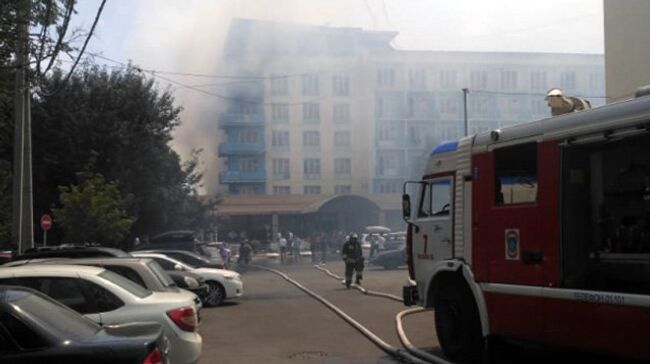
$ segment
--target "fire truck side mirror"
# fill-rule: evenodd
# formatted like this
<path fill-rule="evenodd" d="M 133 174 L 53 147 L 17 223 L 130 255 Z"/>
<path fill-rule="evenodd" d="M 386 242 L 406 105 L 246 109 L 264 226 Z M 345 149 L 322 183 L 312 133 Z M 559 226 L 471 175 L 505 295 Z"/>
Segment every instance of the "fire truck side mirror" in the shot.
<path fill-rule="evenodd" d="M 411 205 L 410 198 L 409 194 L 405 193 L 402 196 L 402 201 L 403 217 L 405 221 L 409 220 L 411 216 Z"/>

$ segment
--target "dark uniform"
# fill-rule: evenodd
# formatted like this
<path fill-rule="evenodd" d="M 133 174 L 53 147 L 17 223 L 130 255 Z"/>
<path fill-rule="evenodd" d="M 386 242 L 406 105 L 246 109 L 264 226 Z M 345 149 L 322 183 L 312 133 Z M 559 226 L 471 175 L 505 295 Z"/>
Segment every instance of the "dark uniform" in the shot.
<path fill-rule="evenodd" d="M 342 252 L 342 256 L 345 263 L 345 283 L 347 288 L 351 286 L 353 272 L 356 271 L 356 284 L 361 285 L 362 274 L 364 266 L 364 258 L 363 258 L 361 245 L 355 236 L 353 236 L 343 245 Z"/>

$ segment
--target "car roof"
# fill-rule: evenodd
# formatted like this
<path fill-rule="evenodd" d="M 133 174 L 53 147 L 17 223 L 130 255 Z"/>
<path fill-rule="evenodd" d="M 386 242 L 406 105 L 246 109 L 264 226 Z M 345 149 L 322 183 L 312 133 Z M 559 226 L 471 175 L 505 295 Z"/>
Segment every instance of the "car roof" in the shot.
<path fill-rule="evenodd" d="M 82 273 L 90 275 L 97 275 L 105 271 L 105 269 L 100 267 L 80 265 L 68 264 L 55 265 L 51 264 L 35 264 L 33 265 L 27 265 L 12 267 L 8 267 L 0 269 L 0 275 L 3 272 L 10 274 L 32 273 L 37 274 L 51 274 L 64 273 L 67 275 L 71 273 L 76 274 Z"/>
<path fill-rule="evenodd" d="M 114 264 L 137 264 L 148 263 L 152 259 L 143 257 L 96 257 L 98 258 L 92 257 L 94 258 L 61 258 L 57 259 L 55 258 L 41 261 L 44 263 L 69 264 Z M 40 261 L 35 263 L 40 263 Z"/>
<path fill-rule="evenodd" d="M 134 253 L 152 253 L 159 254 L 176 253 L 192 255 L 198 255 L 196 253 L 184 250 L 176 249 L 147 249 L 149 250 L 135 251 L 131 252 Z"/>

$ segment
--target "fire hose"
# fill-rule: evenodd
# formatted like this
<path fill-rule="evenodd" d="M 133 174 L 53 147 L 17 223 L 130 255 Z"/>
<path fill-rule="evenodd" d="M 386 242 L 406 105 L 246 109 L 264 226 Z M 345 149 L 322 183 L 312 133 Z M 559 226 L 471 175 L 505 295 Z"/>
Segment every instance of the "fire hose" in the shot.
<path fill-rule="evenodd" d="M 443 364 L 452 364 L 451 362 L 419 349 L 412 344 L 406 335 L 404 331 L 402 322 L 404 317 L 410 315 L 427 311 L 427 309 L 420 307 L 407 309 L 398 313 L 395 318 L 397 333 L 401 343 L 408 352 L 417 357 L 430 363 Z M 367 295 L 375 296 L 390 299 L 395 301 L 402 302 L 402 299 L 398 296 L 382 292 L 369 290 L 353 283 L 352 287 Z M 343 280 L 343 277 L 337 275 L 329 270 L 315 264 L 314 268 L 323 272 L 332 278 L 339 280 Z"/>
<path fill-rule="evenodd" d="M 417 357 L 405 350 L 394 347 L 384 341 L 371 331 L 348 315 L 343 311 L 332 303 L 313 291 L 307 288 L 284 273 L 280 271 L 270 268 L 254 264 L 250 264 L 251 267 L 267 271 L 278 275 L 304 292 L 324 305 L 344 320 L 372 342 L 380 349 L 390 355 L 404 362 L 414 364 L 426 364 L 431 362 L 423 360 Z"/>

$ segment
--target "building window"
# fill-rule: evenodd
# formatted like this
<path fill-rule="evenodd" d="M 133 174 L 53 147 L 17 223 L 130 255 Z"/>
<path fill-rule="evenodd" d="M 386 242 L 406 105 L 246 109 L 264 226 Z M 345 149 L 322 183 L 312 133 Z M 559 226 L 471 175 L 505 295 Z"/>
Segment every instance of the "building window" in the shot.
<path fill-rule="evenodd" d="M 455 88 L 456 86 L 456 82 L 457 74 L 455 70 L 444 70 L 440 72 L 440 84 L 442 88 Z"/>
<path fill-rule="evenodd" d="M 335 194 L 350 194 L 351 192 L 351 185 L 335 185 L 335 186 L 334 190 Z"/>
<path fill-rule="evenodd" d="M 311 195 L 316 195 L 321 194 L 321 186 L 313 185 L 306 185 L 308 186 L 304 186 L 304 194 Z"/>
<path fill-rule="evenodd" d="M 348 96 L 349 94 L 349 78 L 346 76 L 338 75 L 340 76 L 333 76 L 332 79 L 332 91 L 333 95 L 338 96 Z"/>
<path fill-rule="evenodd" d="M 276 130 L 272 131 L 272 146 L 275 147 L 288 147 L 289 145 L 289 131 L 285 131 Z"/>
<path fill-rule="evenodd" d="M 470 116 L 483 116 L 487 115 L 488 111 L 488 100 L 484 97 L 470 97 L 469 104 L 469 110 Z"/>
<path fill-rule="evenodd" d="M 425 89 L 426 87 L 426 74 L 424 69 L 413 69 L 409 70 L 409 87 L 412 89 Z"/>
<path fill-rule="evenodd" d="M 501 76 L 501 89 L 508 90 L 513 90 L 517 88 L 517 75 L 516 71 L 501 71 L 500 78 Z"/>
<path fill-rule="evenodd" d="M 384 155 L 379 155 L 378 160 L 378 175 L 383 176 L 400 176 L 399 169 L 399 159 L 397 155 L 391 154 L 382 154 Z"/>
<path fill-rule="evenodd" d="M 310 158 L 312 159 L 304 159 L 304 178 L 307 179 L 320 179 L 321 173 L 320 163 L 320 159 L 314 158 Z"/>
<path fill-rule="evenodd" d="M 531 203 L 535 202 L 537 197 L 538 182 L 537 177 L 537 144 L 535 142 L 497 149 L 494 152 L 495 180 L 495 205 L 501 205 Z"/>
<path fill-rule="evenodd" d="M 458 128 L 457 126 L 445 126 L 444 128 L 440 128 L 440 135 L 442 140 L 454 140 L 458 138 L 459 137 Z"/>
<path fill-rule="evenodd" d="M 459 106 L 459 102 L 458 98 L 443 98 L 442 100 L 441 98 L 440 110 L 442 114 L 451 115 L 456 115 L 458 114 Z"/>
<path fill-rule="evenodd" d="M 289 122 L 289 105 L 286 103 L 275 103 L 271 105 L 271 121 L 278 123 L 285 123 Z"/>
<path fill-rule="evenodd" d="M 289 195 L 290 193 L 290 186 L 273 186 L 273 194 L 276 195 Z"/>
<path fill-rule="evenodd" d="M 290 159 L 273 159 L 272 161 L 273 173 L 273 177 L 276 179 L 290 179 Z"/>
<path fill-rule="evenodd" d="M 260 186 L 242 185 L 230 185 L 229 189 L 231 194 L 242 195 L 252 195 L 264 193 Z"/>
<path fill-rule="evenodd" d="M 476 71 L 471 71 L 470 76 L 470 88 L 474 90 L 486 90 L 487 88 L 487 72 L 485 71 L 478 71 L 474 70 Z"/>
<path fill-rule="evenodd" d="M 545 91 L 548 89 L 547 82 L 547 76 L 546 72 L 542 71 L 535 71 L 530 73 L 530 88 L 533 90 L 541 90 Z"/>
<path fill-rule="evenodd" d="M 239 142 L 242 143 L 249 143 L 253 144 L 259 142 L 259 134 L 257 130 L 244 130 L 239 133 Z"/>
<path fill-rule="evenodd" d="M 567 71 L 569 72 L 561 72 L 560 77 L 560 87 L 564 90 L 575 90 L 576 88 L 576 76 L 575 72 L 571 71 Z"/>
<path fill-rule="evenodd" d="M 319 104 L 313 103 L 307 103 L 303 104 L 303 122 L 308 123 L 319 123 L 320 119 Z"/>
<path fill-rule="evenodd" d="M 409 147 L 419 147 L 424 142 L 425 132 L 423 125 L 410 125 L 407 130 L 408 144 Z"/>
<path fill-rule="evenodd" d="M 304 131 L 303 134 L 303 146 L 308 147 L 320 147 L 320 132 L 318 131 Z"/>
<path fill-rule="evenodd" d="M 376 98 L 375 101 L 375 117 L 379 118 L 383 117 L 384 107 L 384 102 L 383 98 Z"/>
<path fill-rule="evenodd" d="M 399 131 L 396 125 L 389 124 L 387 125 L 383 125 L 379 128 L 378 135 L 378 140 L 383 141 L 397 141 L 398 137 Z"/>
<path fill-rule="evenodd" d="M 348 131 L 337 131 L 335 132 L 334 133 L 334 146 L 337 147 L 350 147 L 351 145 L 351 139 L 350 132 Z"/>
<path fill-rule="evenodd" d="M 289 85 L 287 76 L 277 76 L 271 75 L 271 95 L 278 96 L 285 96 L 289 94 Z"/>
<path fill-rule="evenodd" d="M 259 161 L 258 159 L 248 158 L 241 158 L 239 162 L 239 168 L 241 172 L 257 172 L 259 168 Z"/>
<path fill-rule="evenodd" d="M 308 74 L 302 76 L 302 92 L 303 96 L 319 96 L 319 76 L 316 74 Z"/>
<path fill-rule="evenodd" d="M 605 87 L 604 82 L 604 75 L 601 73 L 591 73 L 589 76 L 589 87 L 592 94 L 595 94 L 604 92 Z"/>
<path fill-rule="evenodd" d="M 395 70 L 392 68 L 381 68 L 377 70 L 377 86 L 381 88 L 393 88 L 395 81 Z"/>
<path fill-rule="evenodd" d="M 519 101 L 517 98 L 513 97 L 504 97 L 499 100 L 500 107 L 499 108 L 501 112 L 502 115 L 512 116 L 517 114 L 519 111 Z"/>
<path fill-rule="evenodd" d="M 350 105 L 348 104 L 334 104 L 333 107 L 333 121 L 337 123 L 348 123 L 350 120 Z"/>
<path fill-rule="evenodd" d="M 534 99 L 532 100 L 531 101 L 531 110 L 534 116 L 535 115 L 542 115 L 549 116 L 550 110 L 548 106 L 546 101 L 541 99 Z"/>
<path fill-rule="evenodd" d="M 334 171 L 335 177 L 340 178 L 349 178 L 351 175 L 351 160 L 347 158 L 338 158 L 334 160 Z"/>
<path fill-rule="evenodd" d="M 377 192 L 384 194 L 394 193 L 398 193 L 399 191 L 399 183 L 395 182 L 379 182 L 377 185 Z"/>

